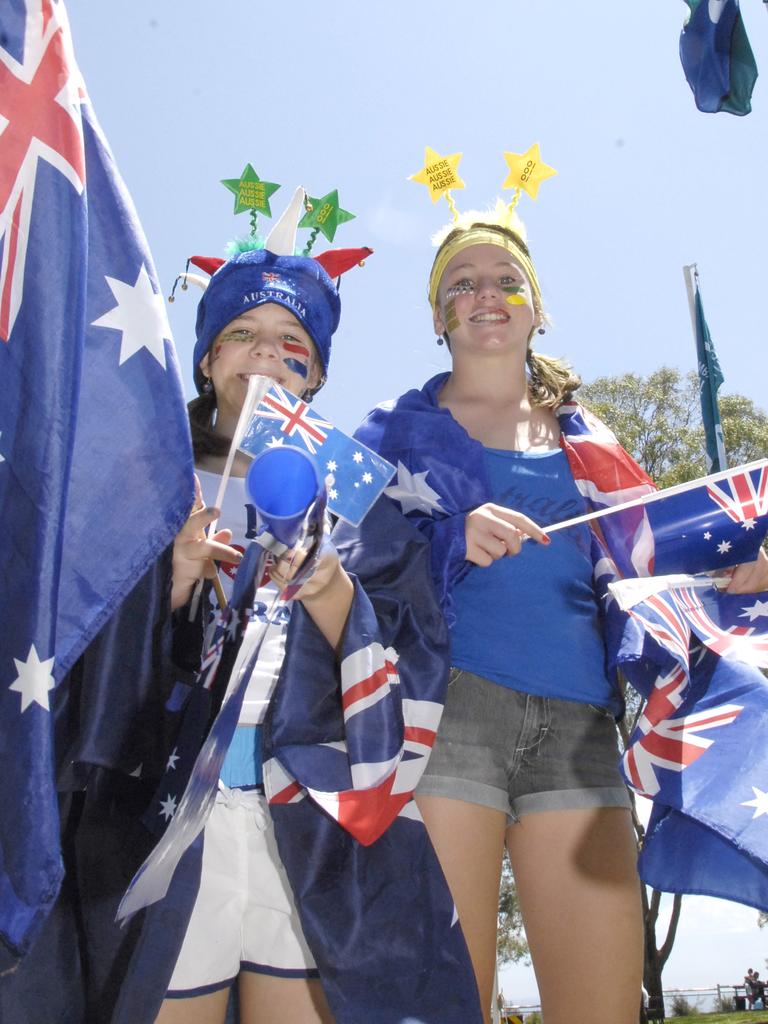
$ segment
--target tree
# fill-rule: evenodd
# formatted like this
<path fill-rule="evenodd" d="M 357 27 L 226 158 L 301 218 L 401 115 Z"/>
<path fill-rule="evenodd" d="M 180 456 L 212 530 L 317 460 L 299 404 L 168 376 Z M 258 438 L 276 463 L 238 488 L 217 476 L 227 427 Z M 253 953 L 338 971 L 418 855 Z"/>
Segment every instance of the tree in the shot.
<path fill-rule="evenodd" d="M 701 421 L 698 378 L 693 372 L 684 376 L 677 370 L 663 367 L 644 378 L 632 373 L 617 377 L 602 377 L 581 387 L 576 397 L 598 415 L 614 432 L 622 444 L 660 487 L 668 487 L 706 474 L 706 466 L 703 425 Z M 768 415 L 756 407 L 751 399 L 738 395 L 727 395 L 719 400 L 726 451 L 730 465 L 738 465 L 764 457 L 768 451 Z"/>
<path fill-rule="evenodd" d="M 498 912 L 497 933 L 497 959 L 500 964 L 515 963 L 529 957 L 529 949 L 526 940 L 510 862 L 505 851 L 503 860 Z"/>

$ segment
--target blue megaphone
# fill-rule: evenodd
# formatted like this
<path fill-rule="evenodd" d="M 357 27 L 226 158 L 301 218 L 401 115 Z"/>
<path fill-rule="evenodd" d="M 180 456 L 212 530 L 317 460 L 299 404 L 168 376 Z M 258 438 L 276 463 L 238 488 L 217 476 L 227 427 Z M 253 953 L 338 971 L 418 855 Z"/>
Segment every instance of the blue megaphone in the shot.
<path fill-rule="evenodd" d="M 302 537 L 321 530 L 326 502 L 325 486 L 311 457 L 299 448 L 287 445 L 264 449 L 254 460 L 246 473 L 246 488 L 257 513 L 257 541 L 261 546 L 280 554 L 296 545 Z"/>

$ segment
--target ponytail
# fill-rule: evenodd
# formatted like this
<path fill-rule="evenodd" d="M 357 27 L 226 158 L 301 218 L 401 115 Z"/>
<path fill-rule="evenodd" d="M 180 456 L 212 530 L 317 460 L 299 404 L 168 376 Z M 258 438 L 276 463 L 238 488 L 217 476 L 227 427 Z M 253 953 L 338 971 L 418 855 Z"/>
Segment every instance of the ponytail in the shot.
<path fill-rule="evenodd" d="M 533 405 L 546 408 L 555 408 L 564 402 L 569 401 L 581 383 L 580 377 L 573 372 L 569 365 L 562 360 L 534 352 L 529 346 L 526 359 L 530 374 L 529 387 L 530 399 Z"/>

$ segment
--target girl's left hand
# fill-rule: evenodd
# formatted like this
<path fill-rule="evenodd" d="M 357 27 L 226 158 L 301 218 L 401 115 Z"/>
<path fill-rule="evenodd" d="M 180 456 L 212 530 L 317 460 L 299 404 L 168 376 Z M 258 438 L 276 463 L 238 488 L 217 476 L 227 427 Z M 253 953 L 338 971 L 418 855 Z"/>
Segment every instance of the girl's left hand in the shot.
<path fill-rule="evenodd" d="M 743 594 L 768 591 L 768 557 L 765 550 L 761 549 L 756 560 L 736 566 L 732 574 L 726 593 L 735 594 Z"/>

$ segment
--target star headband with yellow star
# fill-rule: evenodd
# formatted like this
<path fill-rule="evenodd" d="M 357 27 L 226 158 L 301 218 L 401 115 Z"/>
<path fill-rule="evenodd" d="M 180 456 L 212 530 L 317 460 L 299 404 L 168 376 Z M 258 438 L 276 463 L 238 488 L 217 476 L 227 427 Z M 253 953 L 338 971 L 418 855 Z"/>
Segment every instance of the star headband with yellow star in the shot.
<path fill-rule="evenodd" d="M 471 211 L 460 214 L 451 195 L 451 189 L 465 188 L 465 184 L 458 174 L 458 164 L 463 154 L 457 153 L 445 157 L 426 146 L 424 167 L 409 179 L 427 185 L 433 203 L 444 195 L 453 214 L 453 220 L 432 241 L 441 246 L 430 274 L 429 295 L 430 305 L 435 306 L 439 283 L 446 266 L 455 255 L 472 245 L 490 243 L 503 247 L 520 263 L 530 282 L 536 307 L 541 310 L 542 303 L 540 287 L 526 244 L 526 230 L 515 209 L 523 190 L 535 200 L 541 183 L 558 172 L 541 160 L 539 144 L 535 143 L 523 154 L 508 152 L 503 153 L 509 172 L 501 188 L 515 190 L 509 204 L 499 200 L 493 210 L 485 212 Z M 457 228 L 459 233 L 446 244 L 441 243 Z"/>

